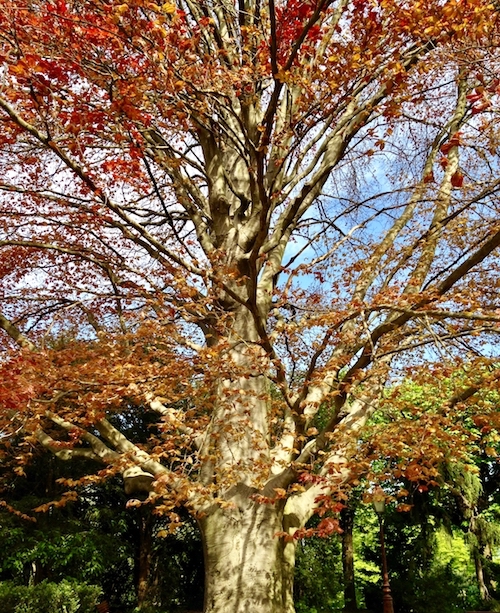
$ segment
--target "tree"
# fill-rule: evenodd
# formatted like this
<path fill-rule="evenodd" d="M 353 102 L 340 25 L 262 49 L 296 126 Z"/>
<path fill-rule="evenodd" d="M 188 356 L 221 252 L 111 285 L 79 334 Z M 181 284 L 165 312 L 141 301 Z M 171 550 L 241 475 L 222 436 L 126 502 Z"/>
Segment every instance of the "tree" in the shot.
<path fill-rule="evenodd" d="M 80 473 L 89 472 L 89 467 L 59 462 L 55 457 L 41 451 L 26 469 L 26 478 L 20 477 L 9 480 L 9 487 L 2 492 L 5 501 L 18 511 L 18 516 L 0 508 L 0 538 L 4 548 L 0 565 L 0 595 L 10 596 L 9 586 L 35 586 L 43 581 L 58 584 L 67 579 L 76 585 L 93 584 L 112 608 L 122 611 L 134 609 L 170 611 L 180 607 L 199 610 L 203 601 L 203 553 L 195 521 L 183 511 L 183 525 L 173 534 L 158 536 L 159 532 L 167 532 L 169 523 L 160 516 L 153 516 L 149 505 L 126 509 L 127 500 L 120 477 L 86 487 L 75 502 L 31 517 L 32 509 L 52 500 L 64 491 L 64 472 L 75 475 L 75 467 Z M 20 602 L 14 598 L 13 607 Z"/>
<path fill-rule="evenodd" d="M 500 241 L 497 210 L 497 7 L 483 0 L 410 2 L 398 0 L 180 1 L 167 3 L 64 0 L 18 2 L 0 0 L 1 79 L 0 110 L 2 326 L 6 351 L 1 388 L 3 437 L 23 436 L 22 453 L 6 448 L 2 461 L 21 471 L 33 444 L 43 445 L 61 459 L 88 457 L 102 462 L 104 470 L 77 483 L 122 473 L 128 494 L 143 490 L 175 526 L 177 507 L 184 505 L 199 519 L 206 556 L 205 613 L 254 610 L 284 613 L 293 611 L 292 584 L 295 544 L 312 512 L 322 512 L 318 533 L 337 530 L 330 513 L 342 506 L 342 486 L 367 467 L 355 458 L 358 434 L 377 407 L 381 392 L 394 370 L 429 357 L 433 345 L 462 356 L 463 342 L 482 343 L 498 328 L 496 251 Z M 147 405 L 159 418 L 148 443 L 133 442 L 108 420 L 110 414 Z"/>
<path fill-rule="evenodd" d="M 499 430 L 498 391 L 499 372 L 497 363 L 485 366 L 484 359 L 475 359 L 465 369 L 463 364 L 457 368 L 456 363 L 443 360 L 438 369 L 415 369 L 413 375 L 386 393 L 386 402 L 398 410 L 386 412 L 385 416 L 377 415 L 370 427 L 365 429 L 366 444 L 374 448 L 374 453 L 364 448 L 364 457 L 374 456 L 378 474 L 391 474 L 399 480 L 398 497 L 404 497 L 409 504 L 398 505 L 400 509 L 411 510 L 407 523 L 418 521 L 422 527 L 422 536 L 431 535 L 436 544 L 436 526 L 444 527 L 451 533 L 454 527 L 464 531 L 477 581 L 477 601 L 482 600 L 482 605 L 469 603 L 468 608 L 487 608 L 493 610 L 497 604 L 495 600 L 497 566 L 493 561 L 493 554 L 499 541 L 497 515 Z M 442 463 L 436 463 L 436 454 L 429 463 L 425 460 L 428 450 L 437 442 L 432 434 L 439 430 L 440 445 L 452 443 L 459 438 L 467 442 L 458 455 L 442 453 Z M 408 593 L 408 576 L 402 580 L 402 593 Z M 402 566 L 415 578 L 415 571 L 404 560 Z M 398 445 L 388 443 L 399 433 Z M 417 430 L 411 427 L 417 420 L 423 429 Z M 394 492 L 395 482 L 387 484 L 387 490 Z M 414 607 L 416 597 L 413 593 L 409 606 Z M 396 532 L 400 549 L 399 539 L 402 531 L 400 526 Z M 427 590 L 420 588 L 425 601 Z M 409 475 L 411 479 L 404 482 L 401 478 Z M 409 558 L 415 560 L 413 551 Z"/>

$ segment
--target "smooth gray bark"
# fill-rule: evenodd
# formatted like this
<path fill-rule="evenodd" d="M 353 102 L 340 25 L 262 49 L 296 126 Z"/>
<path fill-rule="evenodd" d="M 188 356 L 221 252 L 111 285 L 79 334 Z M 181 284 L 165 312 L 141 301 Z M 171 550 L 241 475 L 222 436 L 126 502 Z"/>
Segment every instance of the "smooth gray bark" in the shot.
<path fill-rule="evenodd" d="M 293 613 L 293 572 L 295 543 L 284 543 L 283 538 L 277 537 L 276 533 L 282 530 L 282 505 L 260 504 L 248 499 L 241 498 L 234 508 L 217 508 L 199 521 L 203 537 L 206 573 L 205 584 L 205 604 L 204 613 L 247 613 L 255 611 L 261 613 Z"/>

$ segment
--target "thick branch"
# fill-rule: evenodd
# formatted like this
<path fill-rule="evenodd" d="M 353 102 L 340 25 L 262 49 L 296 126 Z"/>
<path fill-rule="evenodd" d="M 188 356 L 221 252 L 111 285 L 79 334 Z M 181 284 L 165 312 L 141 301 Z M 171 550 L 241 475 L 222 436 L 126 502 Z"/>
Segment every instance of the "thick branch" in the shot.
<path fill-rule="evenodd" d="M 0 327 L 20 346 L 31 350 L 35 350 L 36 348 L 34 344 L 8 319 L 2 314 L 0 314 Z"/>

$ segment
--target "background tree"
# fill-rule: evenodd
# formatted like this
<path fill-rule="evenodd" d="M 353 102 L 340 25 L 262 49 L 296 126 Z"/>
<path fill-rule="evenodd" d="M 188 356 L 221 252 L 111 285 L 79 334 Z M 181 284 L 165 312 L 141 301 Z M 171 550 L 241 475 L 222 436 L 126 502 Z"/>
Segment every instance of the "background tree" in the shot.
<path fill-rule="evenodd" d="M 412 376 L 388 392 L 386 402 L 395 409 L 374 417 L 364 434 L 368 446 L 374 446 L 372 471 L 381 478 L 389 474 L 396 478 L 387 484 L 387 490 L 400 499 L 399 508 L 411 511 L 407 519 L 407 530 L 414 531 L 415 525 L 421 526 L 419 538 L 425 543 L 420 553 L 418 543 L 410 551 L 398 544 L 395 550 L 406 550 L 410 560 L 403 560 L 400 568 L 410 568 L 409 576 L 403 579 L 401 594 L 408 593 L 408 582 L 417 575 L 411 567 L 421 555 L 423 574 L 439 570 L 435 554 L 436 548 L 440 543 L 440 527 L 455 535 L 462 530 L 470 551 L 471 564 L 475 567 L 476 591 L 475 604 L 470 603 L 466 608 L 496 610 L 496 585 L 498 578 L 498 566 L 494 560 L 499 541 L 497 523 L 499 427 L 498 412 L 498 368 L 496 364 L 486 366 L 483 358 L 471 359 L 466 369 L 443 356 L 441 363 L 429 372 L 428 368 L 415 369 Z M 424 460 L 429 446 L 435 443 L 434 432 L 439 432 L 442 455 L 442 462 Z M 446 441 L 456 440 L 460 435 L 465 443 L 459 455 L 446 453 Z M 456 570 L 441 565 L 458 595 L 461 591 L 451 579 Z M 415 586 L 415 597 L 419 591 L 423 602 L 428 598 L 426 589 Z M 397 446 L 388 442 L 397 431 L 399 438 Z M 417 420 L 424 429 L 415 432 L 412 425 Z M 362 453 L 367 458 L 371 453 L 365 448 Z M 399 525 L 396 534 L 406 530 Z M 439 579 L 434 590 L 441 590 Z M 413 600 L 406 605 L 411 608 L 414 604 Z M 402 524 L 398 518 L 394 524 Z"/>
<path fill-rule="evenodd" d="M 45 513 L 33 513 L 33 509 L 42 506 L 65 490 L 56 482 L 70 472 L 75 476 L 85 468 L 81 462 L 63 466 L 53 457 L 37 456 L 26 470 L 26 478 L 18 477 L 11 480 L 9 489 L 2 492 L 5 500 L 24 516 L 0 509 L 0 537 L 4 546 L 0 566 L 0 609 L 7 611 L 12 599 L 12 611 L 22 601 L 18 586 L 35 587 L 42 582 L 59 585 L 66 580 L 83 591 L 89 583 L 101 600 L 105 600 L 113 611 L 169 611 L 201 608 L 203 600 L 203 551 L 195 522 L 185 514 L 184 523 L 173 535 L 168 532 L 168 522 L 159 516 L 153 516 L 147 505 L 137 508 L 126 508 L 127 498 L 119 478 L 85 487 L 77 500 Z M 31 602 L 30 612 L 37 610 L 36 602 Z M 26 590 L 25 598 L 34 593 Z M 62 609 L 59 603 L 53 611 Z M 94 613 L 94 603 L 90 607 Z"/>
<path fill-rule="evenodd" d="M 433 344 L 462 357 L 464 340 L 484 345 L 497 329 L 498 174 L 497 169 L 497 8 L 484 0 L 402 3 L 397 0 L 220 1 L 164 3 L 63 0 L 20 3 L 0 0 L 1 117 L 0 156 L 1 177 L 0 233 L 4 343 L 1 432 L 25 434 L 23 451 L 12 456 L 20 472 L 37 442 L 62 459 L 87 458 L 104 463 L 99 478 L 122 473 L 129 493 L 151 490 L 150 502 L 176 525 L 176 509 L 183 504 L 199 519 L 206 555 L 205 611 L 293 612 L 292 579 L 296 541 L 314 510 L 324 514 L 316 529 L 323 534 L 337 529 L 327 510 L 340 508 L 343 484 L 368 468 L 356 458 L 357 437 L 378 404 L 382 388 L 397 369 L 427 357 Z M 147 443 L 127 438 L 108 416 L 148 403 L 160 422 Z M 420 457 L 430 464 L 444 452 L 436 434 Z M 322 406 L 330 407 L 320 429 L 314 421 Z M 61 347 L 50 339 L 67 336 Z"/>

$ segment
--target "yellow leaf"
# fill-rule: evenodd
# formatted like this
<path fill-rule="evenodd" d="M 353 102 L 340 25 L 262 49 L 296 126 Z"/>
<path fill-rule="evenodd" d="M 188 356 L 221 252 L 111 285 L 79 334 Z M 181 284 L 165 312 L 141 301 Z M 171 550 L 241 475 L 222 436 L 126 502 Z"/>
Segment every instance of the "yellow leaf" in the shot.
<path fill-rule="evenodd" d="M 124 4 L 118 5 L 115 9 L 115 13 L 119 15 L 123 15 L 124 13 L 128 11 L 129 7 L 125 2 Z"/>
<path fill-rule="evenodd" d="M 176 7 L 174 4 L 167 2 L 168 3 L 164 3 L 161 8 L 162 12 L 168 14 L 172 14 L 175 12 L 176 8 Z"/>

